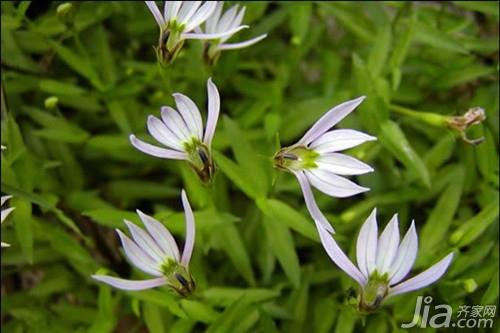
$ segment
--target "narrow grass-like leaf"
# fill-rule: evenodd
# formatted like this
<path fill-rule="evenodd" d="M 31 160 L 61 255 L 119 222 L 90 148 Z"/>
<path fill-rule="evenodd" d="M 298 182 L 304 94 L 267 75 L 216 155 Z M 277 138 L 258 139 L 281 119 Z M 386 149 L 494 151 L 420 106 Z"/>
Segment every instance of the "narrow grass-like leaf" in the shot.
<path fill-rule="evenodd" d="M 267 238 L 269 241 L 269 246 L 278 259 L 278 261 L 295 288 L 298 288 L 300 283 L 300 264 L 295 249 L 293 238 L 287 226 L 280 221 L 272 218 L 264 218 L 262 223 L 266 232 Z"/>
<path fill-rule="evenodd" d="M 382 125 L 382 129 L 379 138 L 384 147 L 388 149 L 394 157 L 405 165 L 405 167 L 419 177 L 422 182 L 425 186 L 430 187 L 430 176 L 426 166 L 418 154 L 414 150 L 408 141 L 404 133 L 398 125 L 392 121 L 388 121 Z"/>

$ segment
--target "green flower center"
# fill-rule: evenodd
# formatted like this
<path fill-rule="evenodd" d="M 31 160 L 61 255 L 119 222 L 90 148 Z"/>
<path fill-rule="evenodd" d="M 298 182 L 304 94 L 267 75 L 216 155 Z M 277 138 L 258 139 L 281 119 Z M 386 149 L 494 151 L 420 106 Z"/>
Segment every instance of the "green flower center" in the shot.
<path fill-rule="evenodd" d="M 173 259 L 169 259 L 160 267 L 167 281 L 167 285 L 179 294 L 180 296 L 185 297 L 191 295 L 195 288 L 195 284 L 193 279 L 187 268 L 181 265 Z"/>
<path fill-rule="evenodd" d="M 188 155 L 188 161 L 193 170 L 196 172 L 202 182 L 206 184 L 212 180 L 215 173 L 215 165 L 213 161 L 212 156 L 208 147 L 197 138 L 192 137 L 190 141 L 187 141 L 183 143 L 185 151 Z"/>
<path fill-rule="evenodd" d="M 374 271 L 370 276 L 367 285 L 363 288 L 359 302 L 359 306 L 360 310 L 368 312 L 372 312 L 378 309 L 387 295 L 389 290 L 389 281 L 388 274 L 379 275 L 378 271 Z"/>
<path fill-rule="evenodd" d="M 303 146 L 298 147 L 286 147 L 279 150 L 275 155 L 273 161 L 275 167 L 282 170 L 291 171 L 300 171 L 298 170 L 317 168 L 316 160 L 319 155 L 316 151 L 307 148 Z"/>

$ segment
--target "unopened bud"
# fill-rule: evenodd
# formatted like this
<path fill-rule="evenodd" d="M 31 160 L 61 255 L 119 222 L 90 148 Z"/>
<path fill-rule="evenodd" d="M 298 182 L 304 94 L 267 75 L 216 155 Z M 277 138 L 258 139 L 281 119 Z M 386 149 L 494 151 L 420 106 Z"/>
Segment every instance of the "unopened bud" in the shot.
<path fill-rule="evenodd" d="M 46 98 L 44 102 L 45 108 L 50 110 L 56 108 L 58 105 L 59 100 L 58 97 L 54 96 L 53 96 Z"/>
<path fill-rule="evenodd" d="M 461 280 L 462 286 L 466 292 L 470 293 L 474 292 L 477 288 L 478 286 L 475 280 L 471 278 L 470 279 L 466 279 L 462 281 Z"/>
<path fill-rule="evenodd" d="M 460 230 L 456 230 L 458 231 L 453 232 L 449 239 L 450 243 L 454 245 L 455 244 L 457 244 L 462 238 L 464 236 L 464 232 Z"/>
<path fill-rule="evenodd" d="M 65 24 L 68 25 L 72 24 L 72 23 L 74 16 L 74 7 L 72 3 L 67 2 L 58 6 L 56 10 L 58 18 Z"/>

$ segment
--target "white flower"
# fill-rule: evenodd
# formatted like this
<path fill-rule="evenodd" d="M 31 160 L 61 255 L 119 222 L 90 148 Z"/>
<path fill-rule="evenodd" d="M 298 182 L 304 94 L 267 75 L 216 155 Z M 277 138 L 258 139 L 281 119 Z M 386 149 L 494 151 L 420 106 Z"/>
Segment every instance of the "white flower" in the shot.
<path fill-rule="evenodd" d="M 189 272 L 189 264 L 194 246 L 195 232 L 194 216 L 188 200 L 184 190 L 182 190 L 182 201 L 185 213 L 186 231 L 186 238 L 182 255 L 180 256 L 179 249 L 172 235 L 160 222 L 138 210 L 137 212 L 147 231 L 140 228 L 133 223 L 125 220 L 127 226 L 132 236 L 132 240 L 120 231 L 116 230 L 120 238 L 125 253 L 132 264 L 142 271 L 156 277 L 148 280 L 129 280 L 103 275 L 92 275 L 92 278 L 120 289 L 129 290 L 140 290 L 152 288 L 163 285 L 167 285 L 177 291 L 180 295 L 185 296 L 191 293 L 194 288 L 194 283 Z"/>
<path fill-rule="evenodd" d="M 329 232 L 318 226 L 318 230 L 322 244 L 329 256 L 336 264 L 340 268 L 361 286 L 361 291 L 359 301 L 359 309 L 366 311 L 372 311 L 379 307 L 384 299 L 389 297 L 423 288 L 437 281 L 446 271 L 453 257 L 452 252 L 431 267 L 417 275 L 401 283 L 410 271 L 415 261 L 418 250 L 418 238 L 413 220 L 408 231 L 400 243 L 398 220 L 396 213 L 378 239 L 376 215 L 376 209 L 374 209 L 363 225 L 358 236 L 356 252 L 358 267 L 354 265 L 340 248 Z"/>
<path fill-rule="evenodd" d="M 212 60 L 216 59 L 221 50 L 227 50 L 238 49 L 250 46 L 258 42 L 267 37 L 267 33 L 246 41 L 237 43 L 225 43 L 228 39 L 232 37 L 237 30 L 248 27 L 240 24 L 242 23 L 246 8 L 242 7 L 240 10 L 238 5 L 235 5 L 228 10 L 222 15 L 223 1 L 217 3 L 216 9 L 209 18 L 205 21 L 205 33 L 210 34 L 224 34 L 229 31 L 233 33 L 227 34 L 223 37 L 216 39 L 210 41 L 211 45 L 210 47 L 206 49 L 208 58 Z M 195 31 L 202 33 L 203 31 L 199 26 Z"/>
<path fill-rule="evenodd" d="M 161 158 L 184 160 L 188 161 L 189 163 L 197 173 L 202 181 L 207 182 L 211 180 L 214 172 L 214 166 L 211 153 L 211 145 L 218 119 L 220 106 L 220 97 L 216 86 L 209 77 L 207 82 L 208 100 L 208 113 L 207 124 L 203 134 L 203 129 L 202 118 L 199 110 L 193 101 L 185 95 L 178 93 L 173 94 L 177 107 L 178 111 L 168 106 L 162 107 L 161 112 L 161 120 L 153 116 L 148 116 L 147 126 L 150 133 L 154 138 L 162 144 L 168 147 L 168 149 L 155 146 L 138 139 L 134 134 L 130 135 L 130 140 L 133 146 L 144 153 Z"/>
<path fill-rule="evenodd" d="M 15 208 L 13 207 L 5 209 L 3 209 L 1 211 L 1 225 L 5 221 L 7 217 Z M 1 206 L 3 206 L 5 202 L 11 198 L 13 196 L 1 196 Z M 2 242 L 1 243 L 1 247 L 8 247 L 11 245 L 3 242 Z M 3 149 L 4 149 L 3 145 L 2 148 Z"/>
<path fill-rule="evenodd" d="M 191 32 L 210 17 L 217 5 L 217 1 L 207 1 L 202 4 L 202 1 L 165 1 L 163 16 L 155 2 L 155 1 L 145 1 L 148 8 L 154 17 L 160 29 L 159 45 L 157 51 L 161 60 L 168 64 L 173 59 L 182 46 L 185 39 L 215 39 L 224 37 L 233 34 L 247 26 L 239 26 L 233 29 L 227 30 L 221 33 L 201 33 Z"/>
<path fill-rule="evenodd" d="M 281 149 L 274 155 L 274 164 L 276 168 L 293 173 L 298 179 L 308 209 L 315 222 L 320 224 L 330 232 L 334 234 L 334 230 L 317 205 L 311 189 L 311 185 L 327 195 L 340 198 L 352 196 L 369 190 L 368 188 L 362 187 L 339 175 L 359 175 L 374 171 L 370 166 L 352 157 L 336 152 L 354 147 L 368 141 L 376 140 L 376 138 L 361 132 L 349 129 L 328 130 L 353 111 L 366 97 L 362 96 L 336 106 L 321 117 L 305 134 L 296 144 Z"/>

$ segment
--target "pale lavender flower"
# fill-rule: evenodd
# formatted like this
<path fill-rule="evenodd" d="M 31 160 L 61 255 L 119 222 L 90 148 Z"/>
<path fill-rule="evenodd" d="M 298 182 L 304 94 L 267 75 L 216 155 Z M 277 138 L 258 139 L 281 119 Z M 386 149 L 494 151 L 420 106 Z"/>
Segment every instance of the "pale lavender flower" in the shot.
<path fill-rule="evenodd" d="M 357 241 L 356 253 L 358 267 L 355 266 L 340 248 L 330 233 L 318 225 L 318 230 L 322 244 L 329 256 L 336 264 L 340 268 L 360 285 L 361 289 L 359 297 L 359 309 L 365 311 L 372 311 L 377 309 L 384 299 L 400 294 L 423 288 L 435 282 L 443 276 L 451 262 L 454 253 L 449 254 L 426 270 L 407 280 L 403 281 L 410 271 L 416 259 L 418 250 L 418 239 L 415 227 L 414 221 L 400 243 L 399 227 L 396 213 L 378 238 L 376 215 L 376 209 L 374 209 L 361 228 Z"/>
<path fill-rule="evenodd" d="M 317 205 L 311 189 L 311 185 L 327 195 L 340 198 L 352 196 L 370 190 L 338 175 L 359 175 L 374 171 L 370 166 L 350 156 L 337 152 L 357 146 L 367 141 L 377 140 L 376 138 L 359 131 L 348 129 L 328 130 L 348 115 L 364 100 L 365 95 L 336 106 L 323 115 L 305 134 L 296 144 L 281 149 L 274 155 L 274 164 L 276 168 L 293 173 L 298 179 L 308 209 L 316 224 L 320 224 L 330 232 L 334 234 L 334 230 Z"/>
<path fill-rule="evenodd" d="M 233 43 L 224 43 L 229 39 L 239 30 L 249 26 L 241 25 L 243 20 L 246 8 L 243 6 L 240 10 L 238 5 L 235 5 L 228 10 L 223 15 L 222 12 L 224 1 L 218 2 L 215 10 L 207 20 L 204 25 L 204 31 L 208 34 L 224 34 L 228 31 L 235 31 L 217 39 L 210 39 L 210 46 L 207 45 L 206 52 L 206 56 L 211 63 L 215 61 L 219 55 L 220 51 L 244 48 L 252 45 L 267 37 L 267 33 L 243 42 Z M 203 33 L 201 26 L 195 29 L 198 33 Z"/>
<path fill-rule="evenodd" d="M 140 290 L 153 288 L 159 286 L 166 285 L 178 292 L 182 296 L 187 296 L 193 291 L 195 286 L 189 270 L 189 264 L 194 246 L 195 234 L 195 227 L 194 216 L 185 192 L 183 189 L 182 194 L 182 201 L 185 213 L 186 237 L 183 252 L 181 256 L 177 245 L 172 235 L 160 222 L 138 210 L 136 210 L 146 229 L 141 229 L 133 223 L 125 220 L 127 226 L 132 236 L 132 240 L 117 229 L 124 251 L 131 263 L 139 269 L 155 278 L 147 280 L 129 280 L 103 275 L 92 275 L 92 278 L 117 288 L 127 290 Z"/>
<path fill-rule="evenodd" d="M 160 30 L 159 44 L 157 50 L 158 55 L 161 61 L 168 63 L 173 59 L 181 48 L 185 39 L 214 39 L 221 38 L 231 35 L 247 26 L 241 26 L 215 33 L 205 33 L 191 32 L 211 16 L 217 5 L 217 1 L 205 1 L 202 5 L 202 1 L 165 1 L 164 10 L 163 15 L 154 1 L 144 1 L 159 26 Z"/>
<path fill-rule="evenodd" d="M 1 211 L 1 224 L 3 224 L 3 223 L 11 212 L 16 208 L 12 207 L 9 207 L 11 208 L 3 209 Z M 1 206 L 3 206 L 5 202 L 9 200 L 9 199 L 13 197 L 9 195 L 10 196 L 1 196 Z M 3 242 L 2 242 L 1 243 L 1 247 L 8 247 L 11 245 Z M 2 148 L 4 148 L 3 145 Z"/>
<path fill-rule="evenodd" d="M 147 121 L 148 130 L 155 139 L 168 148 L 163 148 L 152 145 L 139 139 L 134 134 L 130 135 L 130 140 L 133 146 L 144 153 L 161 158 L 183 160 L 187 160 L 203 182 L 209 182 L 212 178 L 213 174 L 215 170 L 211 152 L 211 145 L 218 119 L 220 106 L 220 97 L 216 86 L 209 77 L 207 82 L 208 102 L 208 115 L 206 127 L 204 133 L 201 114 L 195 103 L 188 97 L 182 94 L 178 93 L 173 94 L 178 110 L 165 106 L 161 108 L 161 120 L 154 116 L 150 115 Z"/>

